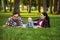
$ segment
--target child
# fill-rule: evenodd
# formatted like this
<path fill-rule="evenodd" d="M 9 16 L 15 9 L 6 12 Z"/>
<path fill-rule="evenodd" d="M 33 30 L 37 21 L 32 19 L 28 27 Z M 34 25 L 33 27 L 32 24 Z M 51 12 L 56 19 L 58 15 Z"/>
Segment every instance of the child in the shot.
<path fill-rule="evenodd" d="M 26 27 L 34 27 L 34 22 L 33 24 L 32 18 L 29 17 L 28 20 L 28 24 L 27 22 Z"/>

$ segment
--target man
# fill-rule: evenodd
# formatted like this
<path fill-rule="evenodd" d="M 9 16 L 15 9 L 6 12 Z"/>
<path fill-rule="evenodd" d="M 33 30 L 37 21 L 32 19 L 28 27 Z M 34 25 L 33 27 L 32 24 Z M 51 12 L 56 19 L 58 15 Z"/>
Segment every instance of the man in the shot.
<path fill-rule="evenodd" d="M 18 13 L 13 13 L 12 17 L 8 18 L 8 21 L 6 22 L 6 26 L 22 26 L 22 22 L 21 18 Z"/>

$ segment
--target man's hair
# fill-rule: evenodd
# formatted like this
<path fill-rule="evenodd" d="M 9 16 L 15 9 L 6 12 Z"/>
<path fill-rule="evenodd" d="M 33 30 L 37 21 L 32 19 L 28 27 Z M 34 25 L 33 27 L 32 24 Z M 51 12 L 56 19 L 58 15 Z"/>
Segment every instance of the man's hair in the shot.
<path fill-rule="evenodd" d="M 18 14 L 19 17 L 20 15 L 16 12 L 12 14 L 12 16 Z"/>

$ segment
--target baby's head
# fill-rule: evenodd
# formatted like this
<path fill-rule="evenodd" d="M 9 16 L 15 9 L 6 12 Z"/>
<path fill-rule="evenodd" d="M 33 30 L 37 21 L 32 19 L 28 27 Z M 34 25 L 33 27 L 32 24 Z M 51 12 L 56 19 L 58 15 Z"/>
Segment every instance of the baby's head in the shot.
<path fill-rule="evenodd" d="M 32 18 L 30 16 L 28 19 L 28 22 L 32 22 Z"/>

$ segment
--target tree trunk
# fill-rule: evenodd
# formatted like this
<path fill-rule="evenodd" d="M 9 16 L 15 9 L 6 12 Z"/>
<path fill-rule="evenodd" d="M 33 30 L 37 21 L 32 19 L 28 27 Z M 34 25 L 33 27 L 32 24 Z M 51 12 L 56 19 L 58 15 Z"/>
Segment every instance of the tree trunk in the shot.
<path fill-rule="evenodd" d="M 41 0 L 38 0 L 38 11 L 40 14 L 40 4 Z"/>
<path fill-rule="evenodd" d="M 12 11 L 12 5 L 11 0 L 10 1 L 10 11 Z"/>
<path fill-rule="evenodd" d="M 58 9 L 57 13 L 60 14 L 60 0 L 58 0 Z"/>
<path fill-rule="evenodd" d="M 49 0 L 50 2 L 50 13 L 52 13 L 52 8 L 53 0 Z"/>
<path fill-rule="evenodd" d="M 19 2 L 19 0 L 14 0 L 14 13 L 18 13 L 20 16 L 19 12 L 20 14 Z"/>
<path fill-rule="evenodd" d="M 2 9 L 4 12 L 4 0 L 1 0 L 2 4 Z"/>
<path fill-rule="evenodd" d="M 8 11 L 6 10 L 7 0 L 4 0 L 4 12 Z"/>
<path fill-rule="evenodd" d="M 57 0 L 54 0 L 54 12 L 57 12 Z"/>
<path fill-rule="evenodd" d="M 31 0 L 29 0 L 29 5 L 28 10 L 30 14 L 31 12 Z"/>
<path fill-rule="evenodd" d="M 47 10 L 47 0 L 43 0 L 43 9 L 45 13 Z"/>
<path fill-rule="evenodd" d="M 1 1 L 3 0 L 0 0 L 0 10 L 2 10 L 2 8 Z"/>

